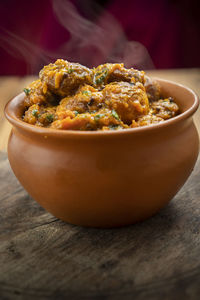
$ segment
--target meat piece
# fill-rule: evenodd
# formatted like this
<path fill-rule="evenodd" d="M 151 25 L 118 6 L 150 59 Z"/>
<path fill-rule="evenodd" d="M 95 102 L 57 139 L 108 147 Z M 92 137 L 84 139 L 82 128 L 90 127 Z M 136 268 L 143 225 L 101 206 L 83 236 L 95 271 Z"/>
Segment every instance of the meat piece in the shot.
<path fill-rule="evenodd" d="M 138 116 L 147 114 L 149 109 L 149 104 L 147 96 L 144 87 L 141 83 L 137 82 L 136 84 L 132 84 L 127 82 L 114 82 L 116 83 L 111 83 L 107 85 L 102 91 L 104 98 L 105 103 L 110 109 L 114 109 L 125 124 L 131 124 L 132 120 L 135 120 Z"/>
<path fill-rule="evenodd" d="M 58 59 L 55 63 L 47 65 L 40 71 L 39 76 L 42 82 L 45 83 L 50 91 L 63 97 L 70 95 L 76 92 L 80 85 L 87 84 L 92 84 L 93 71 L 84 66 L 77 63 L 71 63 L 62 59 Z"/>
<path fill-rule="evenodd" d="M 109 64 L 100 65 L 96 68 L 94 70 L 94 74 L 93 83 L 95 87 L 103 86 L 109 83 L 114 82 L 119 82 L 121 81 L 126 82 L 130 82 L 134 83 L 137 82 L 141 82 L 143 85 L 145 81 L 145 73 L 142 71 L 137 70 L 132 68 L 128 69 L 124 68 L 124 64 L 111 64 L 107 63 Z"/>
<path fill-rule="evenodd" d="M 177 104 L 174 101 L 172 97 L 168 97 L 170 98 L 162 99 L 161 99 L 157 101 L 152 102 L 151 107 L 152 114 L 156 115 L 156 116 L 161 118 L 165 120 L 171 118 L 175 116 L 179 113 L 179 108 Z"/>
<path fill-rule="evenodd" d="M 70 96 L 63 98 L 59 105 L 56 112 L 60 112 L 65 110 L 69 110 L 74 111 L 78 113 L 92 112 L 98 110 L 103 107 L 103 97 L 102 92 L 100 92 L 96 89 L 94 87 L 87 85 L 83 85 L 85 86 L 80 87 L 76 94 L 72 97 L 73 96 Z"/>
<path fill-rule="evenodd" d="M 139 126 L 145 126 L 155 124 L 157 124 L 164 121 L 164 119 L 160 117 L 150 114 L 147 114 L 147 115 L 139 117 L 136 122 L 137 126 L 135 126 L 135 122 L 133 121 L 132 125 L 129 127 L 134 127 L 132 128 Z"/>
<path fill-rule="evenodd" d="M 24 100 L 24 106 L 27 107 L 32 106 L 30 105 L 38 104 L 40 105 L 48 103 L 54 104 L 58 103 L 59 100 L 58 97 L 49 91 L 47 90 L 47 86 L 43 84 L 42 83 L 40 79 L 34 81 L 25 88 L 24 91 L 26 95 L 25 99 Z"/>
<path fill-rule="evenodd" d="M 51 123 L 55 120 L 55 116 L 56 108 L 55 106 L 46 106 L 35 104 L 29 107 L 29 108 L 25 113 L 24 117 L 24 121 L 30 124 L 45 127 L 49 127 Z"/>
<path fill-rule="evenodd" d="M 152 102 L 153 101 L 158 101 L 156 100 L 160 99 L 160 86 L 157 81 L 150 78 L 151 77 L 146 76 L 146 79 L 145 84 L 144 84 L 148 99 Z"/>

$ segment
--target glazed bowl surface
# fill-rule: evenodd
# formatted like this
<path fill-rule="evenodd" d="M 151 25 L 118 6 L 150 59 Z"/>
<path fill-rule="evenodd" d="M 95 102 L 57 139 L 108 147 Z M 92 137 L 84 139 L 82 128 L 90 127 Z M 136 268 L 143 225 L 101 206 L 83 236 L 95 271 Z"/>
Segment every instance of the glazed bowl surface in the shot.
<path fill-rule="evenodd" d="M 39 127 L 25 123 L 21 119 L 24 108 L 23 104 L 24 94 L 18 95 L 8 103 L 5 109 L 5 115 L 13 127 L 8 144 L 8 157 L 14 173 L 22 185 L 35 200 L 48 211 L 57 217 L 69 223 L 86 226 L 101 227 L 116 227 L 131 224 L 145 219 L 153 215 L 157 212 L 171 200 L 183 185 L 191 173 L 197 159 L 199 151 L 199 140 L 197 131 L 193 121 L 193 115 L 198 108 L 199 102 L 197 95 L 187 87 L 165 80 L 157 79 L 161 86 L 161 93 L 166 97 L 173 96 L 180 108 L 181 114 L 171 119 L 159 124 L 124 130 L 96 132 L 60 130 Z"/>

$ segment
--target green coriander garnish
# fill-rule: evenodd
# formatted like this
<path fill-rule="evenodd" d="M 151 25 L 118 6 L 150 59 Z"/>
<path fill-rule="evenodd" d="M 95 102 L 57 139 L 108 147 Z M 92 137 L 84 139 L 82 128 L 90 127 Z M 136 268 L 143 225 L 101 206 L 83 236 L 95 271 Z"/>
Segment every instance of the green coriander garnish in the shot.
<path fill-rule="evenodd" d="M 54 115 L 52 114 L 47 114 L 46 117 L 47 121 L 51 123 L 51 121 L 52 123 L 54 119 Z"/>
<path fill-rule="evenodd" d="M 103 76 L 100 77 L 96 79 L 96 84 L 98 84 L 102 83 L 105 77 Z"/>
<path fill-rule="evenodd" d="M 27 96 L 28 95 L 30 95 L 28 94 L 32 91 L 30 89 L 26 88 L 23 89 L 23 90 Z"/>
<path fill-rule="evenodd" d="M 73 111 L 76 117 L 78 114 L 80 113 L 77 111 Z"/>
<path fill-rule="evenodd" d="M 111 113 L 112 116 L 119 121 L 120 120 L 119 116 L 115 110 L 113 109 Z"/>
<path fill-rule="evenodd" d="M 112 124 L 108 126 L 111 130 L 115 130 L 119 128 L 119 125 L 113 124 Z"/>
<path fill-rule="evenodd" d="M 108 74 L 108 69 L 107 68 L 103 69 L 101 72 L 97 72 L 95 75 L 95 82 L 97 85 L 102 83 L 105 79 Z M 100 75 L 102 76 L 99 76 Z"/>
<path fill-rule="evenodd" d="M 91 92 L 86 90 L 85 90 L 81 92 L 83 93 L 82 94 L 89 96 L 91 95 Z"/>
<path fill-rule="evenodd" d="M 88 117 L 88 113 L 82 113 L 78 114 L 81 115 L 79 117 L 83 119 Z"/>
<path fill-rule="evenodd" d="M 68 73 L 70 74 L 74 71 L 71 67 L 69 70 L 68 68 Z"/>
<path fill-rule="evenodd" d="M 98 120 L 105 116 L 104 114 L 103 114 L 98 114 L 94 116 L 94 120 L 96 121 L 100 121 Z"/>
<path fill-rule="evenodd" d="M 38 117 L 38 110 L 37 109 L 33 109 L 32 114 L 33 116 Z"/>

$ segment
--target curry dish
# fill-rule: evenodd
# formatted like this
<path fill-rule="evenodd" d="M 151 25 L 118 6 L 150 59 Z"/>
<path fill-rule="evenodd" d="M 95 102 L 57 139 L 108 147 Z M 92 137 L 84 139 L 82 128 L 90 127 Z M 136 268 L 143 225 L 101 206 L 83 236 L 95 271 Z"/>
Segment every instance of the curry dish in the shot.
<path fill-rule="evenodd" d="M 22 119 L 29 124 L 56 129 L 75 130 L 110 130 L 127 129 L 159 123 L 176 116 L 179 112 L 179 108 L 172 97 L 166 98 L 162 97 L 159 84 L 145 75 L 144 71 L 140 71 L 132 68 L 127 70 L 123 64 L 107 64 L 101 65 L 96 68 L 90 69 L 77 63 L 71 63 L 62 59 L 58 59 L 54 64 L 49 64 L 42 69 L 39 74 L 39 79 L 33 82 L 24 89 L 26 96 L 24 102 L 25 111 Z"/>

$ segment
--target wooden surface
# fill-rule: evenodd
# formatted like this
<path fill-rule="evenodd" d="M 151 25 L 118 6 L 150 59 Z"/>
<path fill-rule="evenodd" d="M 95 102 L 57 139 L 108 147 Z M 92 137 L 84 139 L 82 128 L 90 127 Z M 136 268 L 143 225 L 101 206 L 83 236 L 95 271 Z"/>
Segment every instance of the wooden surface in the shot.
<path fill-rule="evenodd" d="M 23 189 L 11 171 L 5 152 L 0 152 L 0 300 L 9 299 L 24 299 L 28 300 L 43 299 L 76 299 L 147 300 L 174 300 L 199 299 L 200 289 L 200 161 L 186 184 L 170 204 L 154 217 L 142 223 L 119 229 L 91 229 L 70 225 L 58 220 L 42 209 Z M 0 150 L 5 150 L 10 127 L 3 115 L 3 108 L 6 102 L 15 95 L 19 93 L 32 78 L 5 77 L 0 79 L 0 90 L 1 94 L 0 107 Z M 152 71 L 151 75 L 176 81 L 187 85 L 200 94 L 200 73 L 198 69 L 182 70 Z M 198 127 L 200 123 L 200 112 L 195 115 L 195 121 Z"/>
<path fill-rule="evenodd" d="M 10 169 L 6 154 L 0 154 L 0 281 L 0 299 L 24 299 L 28 300 L 43 299 L 78 299 L 143 300 L 178 300 L 199 299 L 200 291 L 200 165 L 199 162 L 188 182 L 171 203 L 158 214 L 145 222 L 118 229 L 91 229 L 70 225 L 58 220 L 42 209 L 35 201 L 30 198 L 17 181 Z"/>

